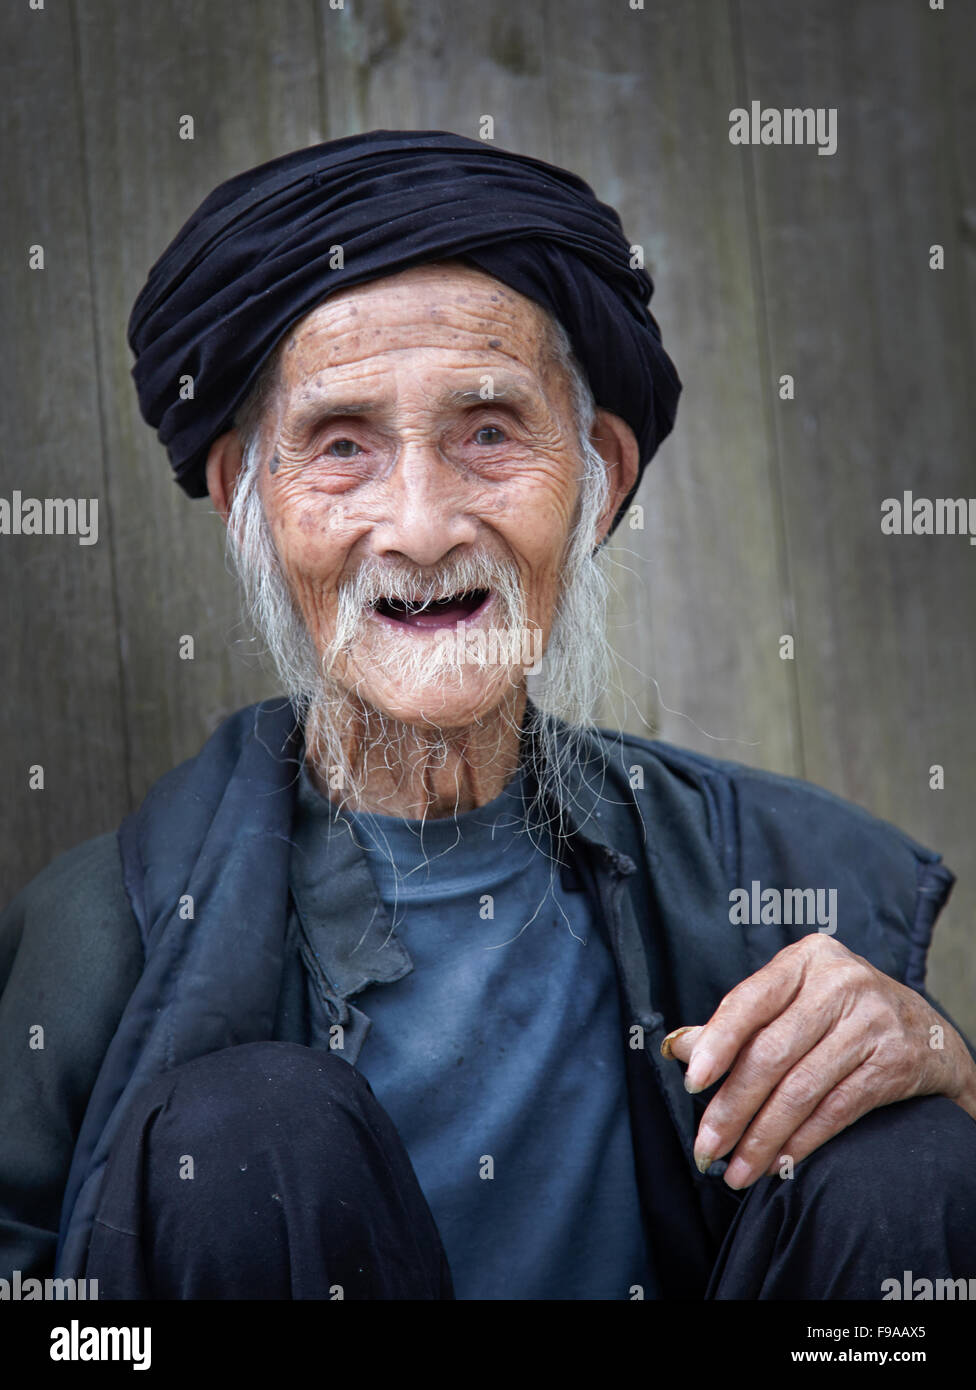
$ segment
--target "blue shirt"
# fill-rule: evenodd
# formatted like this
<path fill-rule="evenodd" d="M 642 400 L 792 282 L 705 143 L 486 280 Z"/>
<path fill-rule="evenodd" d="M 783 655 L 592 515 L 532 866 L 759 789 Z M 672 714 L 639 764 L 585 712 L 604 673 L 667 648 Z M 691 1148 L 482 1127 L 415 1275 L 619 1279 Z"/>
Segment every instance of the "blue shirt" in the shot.
<path fill-rule="evenodd" d="M 627 1299 L 636 1283 L 653 1297 L 642 1231 L 623 1059 L 623 1029 L 612 957 L 581 887 L 553 861 L 553 839 L 537 826 L 527 832 L 522 777 L 517 777 L 496 800 L 472 812 L 425 822 L 343 811 L 363 847 L 397 937 L 409 953 L 415 968 L 397 982 L 368 986 L 355 1001 L 372 1022 L 357 1064 L 397 1127 L 442 1236 L 459 1299 Z"/>

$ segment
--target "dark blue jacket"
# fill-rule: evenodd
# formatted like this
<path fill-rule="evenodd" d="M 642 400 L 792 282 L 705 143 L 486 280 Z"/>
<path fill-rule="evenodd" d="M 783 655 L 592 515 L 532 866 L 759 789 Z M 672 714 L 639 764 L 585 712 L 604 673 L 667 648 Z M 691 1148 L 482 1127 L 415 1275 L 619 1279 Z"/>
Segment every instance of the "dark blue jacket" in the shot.
<path fill-rule="evenodd" d="M 21 1056 L 0 1105 L 0 1237 L 6 1264 L 34 1274 L 49 1273 L 54 1240 L 50 1211 L 63 1192 L 56 1273 L 81 1277 L 104 1163 L 129 1097 L 151 1077 L 198 1055 L 248 1041 L 276 1038 L 327 1047 L 331 1022 L 355 1020 L 354 996 L 375 974 L 372 943 L 387 939 L 390 926 L 362 851 L 346 835 L 329 844 L 335 861 L 330 900 L 317 905 L 314 923 L 296 911 L 288 888 L 296 778 L 304 746 L 290 705 L 271 701 L 240 711 L 221 726 L 198 756 L 163 777 L 119 832 L 118 848 L 108 836 L 64 857 L 28 886 L 0 921 L 0 970 L 13 961 L 0 1009 L 0 1047 L 25 1051 L 24 1020 L 45 1015 L 42 999 L 83 993 L 82 1016 L 54 1010 L 45 1060 L 32 1069 Z M 605 923 L 617 966 L 637 1171 L 650 1249 L 670 1296 L 701 1298 L 723 1236 L 741 1198 L 722 1183 L 723 1163 L 700 1176 L 692 1160 L 693 1135 L 712 1090 L 693 1098 L 683 1090 L 683 1068 L 660 1057 L 660 1040 L 675 1026 L 706 1021 L 728 990 L 814 926 L 730 924 L 730 891 L 758 880 L 764 888 L 836 888 L 839 941 L 889 975 L 921 991 L 933 925 L 954 880 L 939 858 L 888 824 L 814 786 L 635 737 L 603 731 L 587 740 L 587 754 L 575 763 L 566 827 L 574 863 Z M 65 905 L 64 886 L 75 885 L 76 901 Z M 86 912 L 99 926 L 77 931 Z"/>

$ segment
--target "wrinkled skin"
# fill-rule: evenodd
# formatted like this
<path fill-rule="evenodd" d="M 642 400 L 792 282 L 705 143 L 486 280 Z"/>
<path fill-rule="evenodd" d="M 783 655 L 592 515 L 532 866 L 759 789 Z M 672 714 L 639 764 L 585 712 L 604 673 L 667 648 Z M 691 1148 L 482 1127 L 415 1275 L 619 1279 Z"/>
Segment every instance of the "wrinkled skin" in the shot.
<path fill-rule="evenodd" d="M 415 269 L 336 294 L 300 322 L 287 337 L 279 388 L 266 414 L 264 445 L 271 467 L 261 472 L 261 497 L 286 575 L 320 651 L 334 632 L 337 582 L 368 554 L 429 568 L 464 547 L 479 547 L 517 562 L 531 622 L 550 634 L 562 555 L 577 496 L 577 454 L 568 384 L 547 358 L 542 315 L 531 302 L 475 269 L 446 264 Z M 730 1072 L 705 1113 L 694 1151 L 701 1166 L 734 1150 L 725 1181 L 740 1189 L 776 1167 L 782 1153 L 798 1161 L 871 1108 L 919 1094 L 944 1093 L 976 1117 L 976 1067 L 960 1036 L 921 996 L 880 972 L 832 938 L 811 933 L 731 991 L 704 1027 L 690 1029 L 672 1043 L 672 1056 L 689 1063 L 688 1089 L 699 1091 Z M 452 756 L 442 768 L 419 765 L 417 775 L 393 787 L 378 766 L 374 778 L 384 812 L 411 816 L 447 814 L 484 804 L 500 793 L 515 771 L 525 692 L 503 707 L 498 689 L 474 666 L 450 693 L 403 689 L 382 668 L 383 629 L 376 627 L 338 675 L 374 707 L 408 724 L 435 721 L 450 733 Z M 600 410 L 592 437 L 607 466 L 612 492 L 598 532 L 602 538 L 637 475 L 637 445 L 626 423 Z M 208 485 L 216 508 L 226 519 L 241 459 L 240 441 L 233 430 L 214 443 L 208 463 Z M 479 393 L 485 374 L 491 374 L 497 399 L 457 402 L 450 393 Z M 928 1046 L 934 1023 L 945 1028 L 942 1051 Z"/>

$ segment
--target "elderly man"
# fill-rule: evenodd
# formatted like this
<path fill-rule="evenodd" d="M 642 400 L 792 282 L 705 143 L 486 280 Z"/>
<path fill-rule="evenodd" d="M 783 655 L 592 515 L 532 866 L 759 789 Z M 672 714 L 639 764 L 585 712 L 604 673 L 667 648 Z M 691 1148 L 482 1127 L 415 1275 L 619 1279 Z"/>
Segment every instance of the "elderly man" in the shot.
<path fill-rule="evenodd" d="M 7 1086 L 1 1144 L 7 1266 L 96 1280 L 105 1298 L 882 1298 L 886 1280 L 969 1278 L 976 1222 L 976 1066 L 964 1040 L 921 989 L 931 927 L 953 880 L 931 851 L 817 788 L 592 726 L 592 707 L 606 680 L 601 545 L 628 507 L 644 467 L 673 423 L 680 388 L 617 217 L 573 174 L 449 134 L 376 132 L 300 151 L 229 181 L 207 199 L 153 270 L 131 319 L 140 400 L 191 496 L 209 495 L 224 520 L 245 596 L 289 696 L 236 714 L 192 761 L 162 779 L 120 830 L 69 853 L 33 882 L 5 914 Z M 29 1022 L 46 1024 L 45 1051 L 28 1051 Z"/>

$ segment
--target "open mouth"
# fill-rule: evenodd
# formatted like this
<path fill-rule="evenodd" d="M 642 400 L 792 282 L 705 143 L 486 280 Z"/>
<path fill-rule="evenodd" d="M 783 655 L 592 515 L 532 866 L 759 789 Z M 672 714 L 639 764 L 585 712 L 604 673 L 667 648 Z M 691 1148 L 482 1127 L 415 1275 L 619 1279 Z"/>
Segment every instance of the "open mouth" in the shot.
<path fill-rule="evenodd" d="M 459 594 L 446 595 L 435 599 L 423 600 L 379 599 L 373 606 L 374 612 L 380 617 L 403 626 L 418 628 L 444 628 L 473 617 L 490 600 L 491 590 L 479 589 Z"/>

